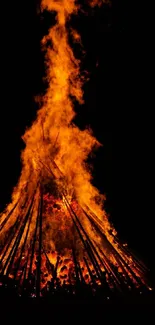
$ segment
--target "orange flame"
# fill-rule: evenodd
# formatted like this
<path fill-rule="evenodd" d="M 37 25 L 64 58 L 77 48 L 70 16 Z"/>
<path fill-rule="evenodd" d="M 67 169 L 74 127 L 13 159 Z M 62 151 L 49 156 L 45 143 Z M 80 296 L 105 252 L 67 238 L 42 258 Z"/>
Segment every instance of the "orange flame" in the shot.
<path fill-rule="evenodd" d="M 23 137 L 26 147 L 22 154 L 23 167 L 20 179 L 18 184 L 14 190 L 12 197 L 12 204 L 6 209 L 10 210 L 12 206 L 18 199 L 27 183 L 27 180 L 30 179 L 27 192 L 31 196 L 38 180 L 45 183 L 51 177 L 53 173 L 56 178 L 56 183 L 63 189 L 65 188 L 68 197 L 75 197 L 81 206 L 86 206 L 100 218 L 105 221 L 105 231 L 111 228 L 105 213 L 102 208 L 102 204 L 104 198 L 91 183 L 92 176 L 86 163 L 87 157 L 94 147 L 98 147 L 100 144 L 93 136 L 91 130 L 87 129 L 81 131 L 72 121 L 75 115 L 73 103 L 73 97 L 80 103 L 84 102 L 82 96 L 83 95 L 82 88 L 83 81 L 80 75 L 80 62 L 74 56 L 68 40 L 68 31 L 66 27 L 66 23 L 70 15 L 77 13 L 78 7 L 75 0 L 61 1 L 42 0 L 42 10 L 46 9 L 50 11 L 56 11 L 57 15 L 57 22 L 55 26 L 50 29 L 48 34 L 42 41 L 43 46 L 46 47 L 46 60 L 48 87 L 45 95 L 43 99 L 43 106 L 38 112 L 36 121 L 32 125 L 25 133 Z M 77 39 L 78 35 L 75 31 L 72 35 Z M 51 41 L 49 46 L 47 41 Z M 93 5 L 97 2 L 93 1 Z"/>
<path fill-rule="evenodd" d="M 42 10 L 56 11 L 56 23 L 54 27 L 50 28 L 48 35 L 43 38 L 42 45 L 46 50 L 46 60 L 48 87 L 43 98 L 43 105 L 38 112 L 36 120 L 23 136 L 26 146 L 22 154 L 23 167 L 19 181 L 13 192 L 12 198 L 12 202 L 1 216 L 1 226 L 9 212 L 12 211 L 12 218 L 8 220 L 6 228 L 9 229 L 20 214 L 21 220 L 24 214 L 29 210 L 31 199 L 35 194 L 32 217 L 28 238 L 30 242 L 34 231 L 40 196 L 40 184 L 45 187 L 49 185 L 53 187 L 53 195 L 44 194 L 43 199 L 44 203 L 43 224 L 43 244 L 49 251 L 48 257 L 51 264 L 56 264 L 57 256 L 57 250 L 61 251 L 61 255 L 67 256 L 65 249 L 71 250 L 70 238 L 73 242 L 76 236 L 73 231 L 71 221 L 66 202 L 71 202 L 73 209 L 79 213 L 89 236 L 95 241 L 97 247 L 103 244 L 100 237 L 96 235 L 92 227 L 82 212 L 84 210 L 90 213 L 93 219 L 98 225 L 105 236 L 120 255 L 134 268 L 133 261 L 118 246 L 114 240 L 116 233 L 109 221 L 105 212 L 102 207 L 104 198 L 95 187 L 91 184 L 92 176 L 86 162 L 89 154 L 96 147 L 100 146 L 99 142 L 95 139 L 90 129 L 81 130 L 72 122 L 75 115 L 74 108 L 74 100 L 83 103 L 83 90 L 82 92 L 83 79 L 80 72 L 80 63 L 74 56 L 73 50 L 70 46 L 68 38 L 70 31 L 76 42 L 80 41 L 80 37 L 76 31 L 67 29 L 66 23 L 72 14 L 77 14 L 79 7 L 74 0 L 42 0 Z M 117 259 L 111 254 L 110 261 L 122 271 L 122 266 L 118 264 Z M 65 269 L 60 263 L 58 271 L 63 273 L 62 279 L 66 278 L 65 273 Z M 100 5 L 101 1 L 94 0 L 90 2 L 92 6 Z M 89 277 L 81 261 L 84 276 L 89 280 Z M 82 249 L 77 239 L 76 243 L 79 248 L 79 254 L 84 254 Z M 9 254 L 15 242 L 16 238 L 8 250 L 6 259 Z M 12 210 L 18 200 L 20 202 L 13 211 Z M 105 254 L 108 252 L 108 247 L 104 246 Z M 57 187 L 61 196 L 57 195 Z M 26 235 L 27 228 L 25 228 L 24 234 Z M 22 246 L 23 239 L 20 244 Z"/>

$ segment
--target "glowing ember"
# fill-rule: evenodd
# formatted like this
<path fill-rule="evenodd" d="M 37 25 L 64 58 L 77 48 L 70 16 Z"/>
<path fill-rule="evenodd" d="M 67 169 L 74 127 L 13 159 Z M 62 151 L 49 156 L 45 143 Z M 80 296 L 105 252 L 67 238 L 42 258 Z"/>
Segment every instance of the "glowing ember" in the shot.
<path fill-rule="evenodd" d="M 31 296 L 42 295 L 46 292 L 62 287 L 66 289 L 76 286 L 78 282 L 92 287 L 93 292 L 99 287 L 119 288 L 123 284 L 130 288 L 134 286 L 139 287 L 145 284 L 143 273 L 143 266 L 132 258 L 125 245 L 121 246 L 116 239 L 116 231 L 109 222 L 103 207 L 103 197 L 91 183 L 92 176 L 86 163 L 87 157 L 92 150 L 100 145 L 88 129 L 82 131 L 72 122 L 75 115 L 73 104 L 73 99 L 82 104 L 82 85 L 83 81 L 80 75 L 80 63 L 75 57 L 68 40 L 70 34 L 76 42 L 80 40 L 78 33 L 66 27 L 66 23 L 72 14 L 77 14 L 79 9 L 75 0 L 42 0 L 42 9 L 56 12 L 56 25 L 49 30 L 48 35 L 42 39 L 42 44 L 46 51 L 46 59 L 48 86 L 43 99 L 43 106 L 38 112 L 36 120 L 33 124 L 25 133 L 23 137 L 26 147 L 22 153 L 23 166 L 20 179 L 12 194 L 12 202 L 7 206 L 6 211 L 2 213 L 0 221 L 0 267 L 2 279 L 8 278 L 17 280 L 20 296 L 26 289 Z M 90 1 L 91 6 L 99 4 L 103 1 Z"/>

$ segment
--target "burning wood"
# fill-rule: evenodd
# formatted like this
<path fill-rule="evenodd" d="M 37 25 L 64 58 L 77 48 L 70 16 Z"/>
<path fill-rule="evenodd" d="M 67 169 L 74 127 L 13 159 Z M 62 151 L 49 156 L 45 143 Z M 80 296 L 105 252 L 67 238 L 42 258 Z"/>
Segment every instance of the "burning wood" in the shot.
<path fill-rule="evenodd" d="M 116 238 L 116 231 L 110 223 L 102 205 L 103 197 L 91 183 L 92 177 L 86 163 L 87 157 L 94 147 L 99 147 L 99 143 L 88 129 L 82 131 L 72 122 L 75 115 L 72 98 L 82 104 L 82 87 L 83 81 L 80 75 L 80 63 L 75 57 L 69 43 L 70 32 L 76 41 L 81 39 L 76 32 L 69 28 L 67 23 L 71 15 L 78 13 L 79 8 L 75 0 L 42 0 L 42 10 L 56 11 L 56 24 L 49 31 L 48 35 L 43 38 L 42 45 L 46 50 L 46 60 L 48 87 L 43 98 L 43 106 L 38 112 L 36 120 L 23 136 L 26 146 L 22 154 L 23 167 L 19 181 L 12 194 L 12 201 L 1 215 L 0 224 L 0 274 L 2 283 L 9 279 L 16 284 L 17 291 L 20 295 L 26 292 L 31 296 L 40 296 L 62 289 L 73 294 L 78 292 L 80 286 L 91 289 L 92 293 L 96 292 L 102 288 L 103 292 L 108 290 L 121 289 L 123 283 L 124 287 L 134 287 L 138 288 L 146 285 L 144 271 L 140 264 L 119 242 Z M 101 1 L 90 1 L 93 6 L 101 3 Z"/>

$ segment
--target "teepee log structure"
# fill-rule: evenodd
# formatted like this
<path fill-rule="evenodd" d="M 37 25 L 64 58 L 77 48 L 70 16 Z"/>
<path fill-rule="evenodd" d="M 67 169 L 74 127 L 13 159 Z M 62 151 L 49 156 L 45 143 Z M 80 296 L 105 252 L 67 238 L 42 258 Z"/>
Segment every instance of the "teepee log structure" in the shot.
<path fill-rule="evenodd" d="M 146 268 L 130 252 L 127 248 L 119 242 L 115 229 L 111 224 L 103 207 L 104 198 L 92 184 L 92 177 L 87 163 L 87 159 L 92 150 L 100 145 L 89 129 L 81 130 L 72 122 L 75 115 L 74 108 L 74 101 L 83 104 L 83 90 L 82 86 L 84 81 L 80 69 L 80 61 L 75 58 L 69 39 L 72 37 L 74 42 L 80 42 L 80 35 L 69 26 L 71 15 L 78 15 L 79 6 L 75 0 L 42 0 L 41 5 L 43 11 L 56 12 L 55 25 L 50 28 L 47 35 L 42 39 L 42 45 L 46 52 L 46 70 L 48 86 L 42 100 L 43 105 L 38 111 L 36 119 L 30 128 L 26 130 L 23 139 L 26 145 L 21 157 L 23 164 L 20 179 L 12 194 L 12 201 L 0 216 L 0 283 L 6 287 L 12 286 L 17 294 L 38 297 L 49 295 L 59 291 L 72 294 L 89 291 L 93 295 L 99 292 L 103 294 L 116 291 L 123 292 L 147 288 L 147 282 L 145 278 Z M 91 6 L 101 5 L 102 1 L 87 0 Z"/>

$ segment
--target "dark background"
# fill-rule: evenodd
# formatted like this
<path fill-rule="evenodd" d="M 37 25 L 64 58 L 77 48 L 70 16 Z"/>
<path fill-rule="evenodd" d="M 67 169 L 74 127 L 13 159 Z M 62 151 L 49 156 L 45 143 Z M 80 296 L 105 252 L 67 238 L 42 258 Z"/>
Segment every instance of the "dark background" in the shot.
<path fill-rule="evenodd" d="M 96 157 L 93 161 L 94 167 L 94 183 L 107 197 L 106 208 L 122 240 L 127 241 L 132 249 L 153 269 L 154 265 L 154 166 L 153 154 L 154 148 L 154 126 L 153 111 L 154 107 L 153 86 L 154 71 L 153 62 L 151 27 L 148 27 L 146 13 L 143 19 L 140 10 L 136 12 L 132 4 L 130 6 L 121 1 L 112 1 L 112 6 L 89 11 L 89 15 L 81 15 L 72 22 L 78 29 L 82 36 L 83 46 L 87 54 L 83 61 L 83 68 L 88 70 L 90 74 L 90 80 L 85 86 L 85 106 L 77 107 L 77 117 L 76 121 L 80 126 L 89 125 L 93 130 L 95 135 L 104 146 L 96 152 Z M 9 201 L 13 187 L 16 183 L 20 174 L 20 152 L 24 147 L 21 137 L 25 129 L 34 120 L 37 107 L 34 101 L 34 96 L 44 91 L 42 80 L 44 70 L 43 59 L 40 49 L 40 41 L 48 26 L 50 20 L 48 14 L 41 17 L 37 14 L 38 7 L 37 0 L 28 0 L 24 2 L 17 0 L 3 3 L 1 7 L 1 58 L 0 62 L 1 66 L 0 132 L 0 208 L 1 212 Z"/>

